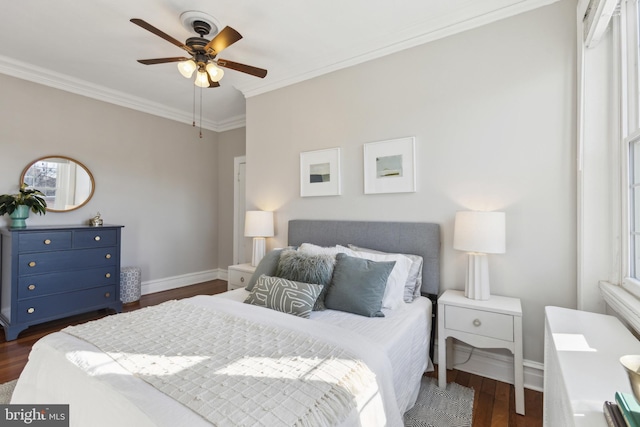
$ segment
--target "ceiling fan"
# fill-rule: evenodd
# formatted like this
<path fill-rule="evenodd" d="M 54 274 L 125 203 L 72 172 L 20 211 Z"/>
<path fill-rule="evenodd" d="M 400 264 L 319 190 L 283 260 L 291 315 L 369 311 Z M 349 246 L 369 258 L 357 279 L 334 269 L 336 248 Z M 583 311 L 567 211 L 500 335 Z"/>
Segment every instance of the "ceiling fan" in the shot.
<path fill-rule="evenodd" d="M 194 19 L 191 23 L 192 28 L 200 37 L 190 37 L 183 43 L 165 33 L 141 19 L 133 18 L 131 22 L 177 46 L 189 53 L 192 58 L 182 57 L 174 57 L 137 60 L 142 64 L 149 65 L 173 62 L 178 62 L 178 69 L 185 78 L 190 78 L 196 70 L 195 85 L 202 87 L 220 87 L 219 81 L 223 77 L 224 71 L 221 67 L 238 71 L 261 78 L 266 76 L 267 70 L 216 57 L 220 52 L 241 39 L 242 35 L 229 26 L 224 27 L 211 41 L 204 38 L 211 30 L 211 24 L 203 20 Z"/>

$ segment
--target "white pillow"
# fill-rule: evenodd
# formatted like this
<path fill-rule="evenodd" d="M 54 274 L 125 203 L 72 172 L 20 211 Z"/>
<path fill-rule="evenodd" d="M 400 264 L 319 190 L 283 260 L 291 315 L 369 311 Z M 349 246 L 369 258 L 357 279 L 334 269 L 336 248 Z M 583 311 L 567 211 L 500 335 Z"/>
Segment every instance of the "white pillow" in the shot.
<path fill-rule="evenodd" d="M 350 249 L 339 245 L 332 247 L 324 247 L 309 243 L 303 243 L 298 247 L 298 251 L 304 253 L 311 255 L 332 255 L 334 256 L 338 253 L 344 253 L 350 256 L 355 252 Z"/>
<path fill-rule="evenodd" d="M 408 275 L 412 264 L 412 260 L 401 254 L 381 254 L 365 252 L 357 252 L 343 246 L 337 245 L 339 251 L 347 254 L 347 255 L 374 261 L 397 261 L 388 279 L 382 303 L 382 308 L 395 309 L 405 304 L 404 297 L 404 290 Z"/>

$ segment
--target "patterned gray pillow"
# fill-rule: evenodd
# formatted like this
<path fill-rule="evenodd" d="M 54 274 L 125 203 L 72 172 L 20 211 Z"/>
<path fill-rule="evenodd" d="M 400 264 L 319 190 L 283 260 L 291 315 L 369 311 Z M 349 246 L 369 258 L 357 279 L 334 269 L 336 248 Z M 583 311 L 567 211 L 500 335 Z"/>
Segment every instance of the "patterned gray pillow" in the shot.
<path fill-rule="evenodd" d="M 264 307 L 289 314 L 292 314 L 300 317 L 309 318 L 312 309 L 322 289 L 321 285 L 291 281 L 283 278 L 261 275 L 257 280 L 255 285 L 249 296 L 245 299 L 245 303 Z"/>
<path fill-rule="evenodd" d="M 322 292 L 315 305 L 314 310 L 318 311 L 325 310 L 324 299 L 326 294 L 326 290 L 330 284 L 335 263 L 335 256 L 328 254 L 310 254 L 292 249 L 286 249 L 281 252 L 279 259 L 277 268 L 274 275 L 279 277 L 298 282 L 318 284 L 322 286 Z"/>

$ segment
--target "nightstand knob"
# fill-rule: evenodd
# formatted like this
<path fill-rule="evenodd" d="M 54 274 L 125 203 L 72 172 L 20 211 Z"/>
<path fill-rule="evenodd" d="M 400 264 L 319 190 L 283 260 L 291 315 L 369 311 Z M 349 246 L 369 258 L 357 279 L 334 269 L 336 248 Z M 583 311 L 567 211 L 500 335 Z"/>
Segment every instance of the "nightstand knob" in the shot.
<path fill-rule="evenodd" d="M 31 291 L 35 290 L 36 286 L 35 284 L 31 284 L 29 285 L 28 286 L 28 290 Z"/>
<path fill-rule="evenodd" d="M 51 240 L 50 239 L 46 239 L 45 241 L 44 239 L 44 244 L 47 245 L 51 244 Z"/>
<path fill-rule="evenodd" d="M 35 312 L 35 308 L 32 307 L 30 308 L 26 311 L 30 314 L 34 313 Z"/>
<path fill-rule="evenodd" d="M 111 274 L 110 273 L 106 273 L 105 276 L 106 278 L 110 278 L 111 276 Z"/>
<path fill-rule="evenodd" d="M 108 292 L 106 292 L 104 296 L 106 297 L 104 298 L 109 298 L 110 297 L 110 293 Z"/>
<path fill-rule="evenodd" d="M 481 325 L 481 321 L 479 319 L 475 319 L 473 322 L 473 325 L 477 327 L 479 327 Z"/>
<path fill-rule="evenodd" d="M 245 279 L 246 278 L 242 277 L 240 278 L 240 282 L 244 283 Z"/>
<path fill-rule="evenodd" d="M 30 267 L 34 267 L 36 266 L 36 262 L 32 261 L 28 263 L 29 268 Z"/>
<path fill-rule="evenodd" d="M 111 258 L 111 254 L 106 254 L 105 257 L 106 259 L 110 259 Z"/>
<path fill-rule="evenodd" d="M 95 236 L 94 239 L 96 241 L 100 241 L 101 237 L 100 239 L 100 236 Z"/>

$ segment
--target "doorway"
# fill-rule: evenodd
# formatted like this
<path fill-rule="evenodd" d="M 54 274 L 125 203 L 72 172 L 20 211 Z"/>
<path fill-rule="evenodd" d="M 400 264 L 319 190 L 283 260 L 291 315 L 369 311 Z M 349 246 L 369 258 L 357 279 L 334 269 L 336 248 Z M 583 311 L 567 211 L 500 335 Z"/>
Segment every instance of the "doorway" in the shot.
<path fill-rule="evenodd" d="M 245 181 L 246 171 L 246 156 L 234 157 L 234 224 L 233 243 L 234 247 L 233 256 L 233 264 L 242 264 L 248 262 L 246 245 L 247 240 L 244 235 L 244 228 L 246 204 L 246 185 Z"/>

